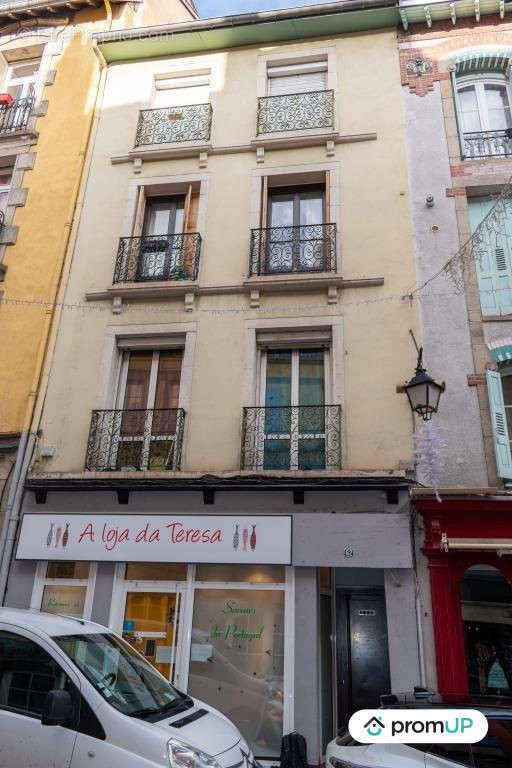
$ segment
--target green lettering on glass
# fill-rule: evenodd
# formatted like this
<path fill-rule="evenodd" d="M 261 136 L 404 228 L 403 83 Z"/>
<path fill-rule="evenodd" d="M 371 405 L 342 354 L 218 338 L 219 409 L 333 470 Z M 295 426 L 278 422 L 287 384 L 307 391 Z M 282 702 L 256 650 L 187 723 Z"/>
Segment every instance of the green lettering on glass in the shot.
<path fill-rule="evenodd" d="M 236 605 L 235 601 L 229 600 L 225 604 L 225 610 L 222 611 L 222 613 L 227 614 L 232 614 L 255 615 L 257 609 L 249 607 L 240 607 Z"/>

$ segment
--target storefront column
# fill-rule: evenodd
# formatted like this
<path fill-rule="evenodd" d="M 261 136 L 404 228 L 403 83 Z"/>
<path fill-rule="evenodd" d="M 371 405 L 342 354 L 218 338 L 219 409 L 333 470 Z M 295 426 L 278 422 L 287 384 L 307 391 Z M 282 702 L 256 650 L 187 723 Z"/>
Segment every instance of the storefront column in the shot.
<path fill-rule="evenodd" d="M 100 562 L 97 567 L 97 571 L 91 617 L 92 621 L 108 626 L 110 613 L 115 574 L 116 564 L 107 562 Z"/>
<path fill-rule="evenodd" d="M 316 568 L 295 567 L 294 675 L 294 729 L 306 738 L 308 749 L 308 760 L 310 765 L 319 765 L 321 761 L 321 742 L 320 737 L 321 723 L 319 677 L 319 661 L 320 655 L 318 617 L 318 589 Z"/>
<path fill-rule="evenodd" d="M 4 602 L 5 606 L 17 608 L 24 608 L 28 609 L 31 605 L 31 600 L 36 572 L 37 564 L 35 561 L 19 561 L 12 559 Z"/>
<path fill-rule="evenodd" d="M 400 692 L 413 690 L 414 686 L 421 683 L 416 610 L 414 571 L 407 569 L 389 569 L 384 572 L 390 671 L 392 692 Z"/>
<path fill-rule="evenodd" d="M 453 577 L 448 553 L 428 553 L 435 641 L 438 685 L 439 692 L 445 694 L 463 694 L 468 692 L 468 685 L 466 667 L 466 659 L 461 609 L 459 580 Z"/>

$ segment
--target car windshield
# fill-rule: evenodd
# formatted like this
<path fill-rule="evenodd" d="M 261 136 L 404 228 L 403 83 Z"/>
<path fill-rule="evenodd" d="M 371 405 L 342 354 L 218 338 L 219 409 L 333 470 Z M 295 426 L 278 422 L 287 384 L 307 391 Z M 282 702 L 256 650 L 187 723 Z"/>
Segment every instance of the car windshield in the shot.
<path fill-rule="evenodd" d="M 57 636 L 53 639 L 74 663 L 108 703 L 126 715 L 143 719 L 168 712 L 180 706 L 184 700 L 184 696 L 174 689 L 147 661 L 125 642 L 113 634 L 92 633 L 67 636 Z"/>

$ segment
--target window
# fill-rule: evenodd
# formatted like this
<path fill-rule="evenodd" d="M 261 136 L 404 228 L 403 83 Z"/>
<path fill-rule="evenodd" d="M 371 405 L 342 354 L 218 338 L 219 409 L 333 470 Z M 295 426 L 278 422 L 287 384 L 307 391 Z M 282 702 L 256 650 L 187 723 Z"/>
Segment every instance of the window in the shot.
<path fill-rule="evenodd" d="M 52 657 L 38 645 L 31 640 L 21 635 L 0 630 L 0 707 L 40 719 L 46 695 L 51 689 L 65 689 L 69 683 L 67 676 Z"/>
<path fill-rule="evenodd" d="M 206 72 L 192 75 L 185 73 L 171 77 L 160 76 L 155 79 L 151 108 L 141 110 L 136 133 L 135 146 L 184 142 L 201 142 L 210 140 L 212 117 L 212 107 L 210 103 L 210 73 Z"/>
<path fill-rule="evenodd" d="M 447 765 L 454 766 L 467 766 L 470 768 L 473 766 L 470 749 L 467 744 L 436 744 L 431 746 L 428 752 L 428 756 L 437 756 L 443 758 L 443 761 L 429 761 L 427 756 L 425 765 L 434 767 Z M 449 761 L 444 764 L 444 760 Z"/>
<path fill-rule="evenodd" d="M 321 131 L 333 131 L 335 123 L 334 90 L 328 88 L 328 63 L 326 57 L 319 61 L 313 61 L 282 64 L 266 62 L 265 79 L 259 89 L 257 135 L 295 131 L 303 132 L 317 129 Z"/>
<path fill-rule="evenodd" d="M 320 187 L 298 188 L 287 189 L 277 188 L 270 190 L 268 205 L 268 225 L 267 272 L 315 271 L 324 269 L 325 251 L 321 226 L 325 220 L 325 189 Z"/>
<path fill-rule="evenodd" d="M 327 350 L 320 348 L 305 349 L 269 349 L 262 352 L 261 365 L 262 370 L 260 400 L 264 408 L 263 469 L 324 469 L 326 465 L 325 450 L 326 446 L 325 425 L 325 379 Z"/>
<path fill-rule="evenodd" d="M 12 166 L 4 166 L 0 168 L 0 210 L 1 214 L 5 214 L 8 199 L 11 186 L 12 174 L 13 170 Z"/>
<path fill-rule="evenodd" d="M 268 85 L 268 95 L 272 96 L 321 91 L 327 89 L 327 76 L 328 72 L 327 61 L 303 63 L 282 66 L 276 65 L 269 65 L 267 69 Z"/>
<path fill-rule="evenodd" d="M 461 84 L 458 88 L 459 101 L 464 133 L 473 132 L 503 130 L 512 127 L 512 121 L 507 84 L 502 80 L 482 80 L 468 84 Z"/>
<path fill-rule="evenodd" d="M 460 131 L 464 155 L 471 157 L 482 157 L 494 155 L 509 155 L 511 150 L 509 132 L 512 126 L 511 104 L 508 84 L 503 75 L 492 74 L 476 78 L 472 76 L 468 77 L 456 77 L 456 96 Z"/>
<path fill-rule="evenodd" d="M 117 464 L 121 469 L 138 468 L 154 470 L 173 468 L 173 463 L 179 414 L 178 409 L 183 350 L 178 349 L 134 352 L 132 351 L 124 353 L 118 398 L 118 408 L 122 410 L 119 439 L 115 446 L 117 450 Z"/>
<path fill-rule="evenodd" d="M 503 315 L 512 314 L 512 211 L 508 205 L 500 207 L 499 212 L 489 214 L 498 201 L 490 196 L 467 199 L 472 233 L 479 227 L 475 257 L 482 315 Z"/>
<path fill-rule="evenodd" d="M 35 580 L 32 606 L 48 613 L 61 614 L 83 618 L 89 618 L 92 605 L 92 601 L 96 571 L 96 564 L 85 562 L 69 562 L 52 561 L 39 563 L 37 579 Z M 66 528 L 56 527 L 52 522 L 47 535 L 47 545 L 50 551 L 52 546 L 56 546 L 66 535 Z"/>
<path fill-rule="evenodd" d="M 201 76 L 187 76 L 156 79 L 155 84 L 155 93 L 153 103 L 154 108 L 179 107 L 183 106 L 205 104 L 210 101 L 210 80 L 209 73 Z"/>
<path fill-rule="evenodd" d="M 512 763 L 512 719 L 498 719 L 488 718 L 488 722 L 489 726 L 487 734 L 483 741 L 472 745 L 472 749 L 475 763 L 475 768 L 508 768 Z"/>
<path fill-rule="evenodd" d="M 34 97 L 35 91 L 35 87 L 40 65 L 40 59 L 33 59 L 20 61 L 10 64 L 6 81 L 7 85 L 6 90 L 12 96 L 15 101 L 24 98 Z"/>
<path fill-rule="evenodd" d="M 329 223 L 330 205 L 330 171 L 312 174 L 311 184 L 285 184 L 286 177 L 263 177 L 261 192 L 261 227 L 252 230 L 251 239 L 250 274 L 278 274 L 332 271 L 336 270 L 336 224 Z"/>
<path fill-rule="evenodd" d="M 283 589 L 260 589 L 218 589 L 196 588 L 194 597 L 188 689 L 190 695 L 211 703 L 235 723 L 258 756 L 277 757 L 279 753 L 283 729 L 284 687 L 284 639 L 285 593 Z"/>
<path fill-rule="evenodd" d="M 132 237 L 121 237 L 113 282 L 141 282 L 181 279 L 194 279 L 197 275 L 200 246 L 200 235 L 196 232 L 199 206 L 199 185 L 186 185 L 182 194 L 159 196 L 149 196 L 150 188 L 140 187 L 132 230 Z"/>

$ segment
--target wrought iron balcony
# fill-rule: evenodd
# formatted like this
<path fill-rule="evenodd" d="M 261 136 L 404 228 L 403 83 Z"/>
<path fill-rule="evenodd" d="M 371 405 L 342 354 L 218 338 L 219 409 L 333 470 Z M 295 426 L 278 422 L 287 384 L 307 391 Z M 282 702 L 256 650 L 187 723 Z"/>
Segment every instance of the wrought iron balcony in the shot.
<path fill-rule="evenodd" d="M 199 233 L 185 233 L 159 236 L 125 237 L 120 239 L 118 249 L 114 273 L 114 283 L 188 280 L 197 279 L 201 244 L 201 237 Z"/>
<path fill-rule="evenodd" d="M 210 139 L 212 116 L 212 108 L 210 103 L 202 104 L 141 110 L 139 116 L 136 134 L 135 146 L 152 145 L 166 143 L 172 143 L 206 141 Z"/>
<path fill-rule="evenodd" d="M 244 408 L 243 416 L 241 468 L 248 470 L 320 470 L 341 468 L 341 406 L 336 405 L 255 407 Z"/>
<path fill-rule="evenodd" d="M 260 97 L 258 103 L 257 131 L 259 135 L 268 133 L 316 129 L 334 129 L 334 90 L 329 90 L 312 92 Z"/>
<path fill-rule="evenodd" d="M 294 273 L 305 273 L 331 271 L 336 271 L 336 224 L 325 224 L 251 229 L 249 275 L 264 275 Z"/>
<path fill-rule="evenodd" d="M 489 157 L 504 157 L 512 155 L 512 128 L 502 130 L 486 131 L 464 133 L 463 141 L 464 145 L 464 156 L 468 159 L 473 159 Z"/>
<path fill-rule="evenodd" d="M 34 95 L 12 101 L 10 104 L 0 104 L 0 136 L 17 132 L 25 129 L 27 125 L 35 100 Z"/>
<path fill-rule="evenodd" d="M 94 410 L 92 416 L 88 441 L 85 468 L 90 471 L 117 471 L 140 470 L 163 471 L 180 469 L 185 417 L 185 410 L 179 409 L 131 410 Z"/>

